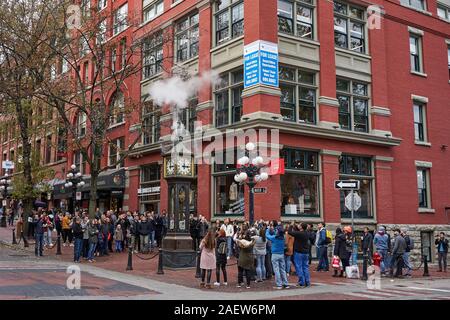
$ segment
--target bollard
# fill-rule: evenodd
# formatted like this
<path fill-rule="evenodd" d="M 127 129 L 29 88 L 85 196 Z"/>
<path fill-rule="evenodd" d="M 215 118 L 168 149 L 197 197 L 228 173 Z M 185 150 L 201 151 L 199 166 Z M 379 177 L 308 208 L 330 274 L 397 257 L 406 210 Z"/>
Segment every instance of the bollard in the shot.
<path fill-rule="evenodd" d="M 201 253 L 199 249 L 197 252 L 196 272 L 195 277 L 196 278 L 201 278 L 200 260 Z"/>
<path fill-rule="evenodd" d="M 132 265 L 132 248 L 133 247 L 129 246 L 128 253 L 128 262 L 126 270 L 129 271 L 129 270 L 133 270 Z"/>
<path fill-rule="evenodd" d="M 363 273 L 361 279 L 361 280 L 365 280 L 364 281 L 368 279 L 367 271 L 368 257 L 367 253 L 366 251 L 363 255 Z"/>
<path fill-rule="evenodd" d="M 60 255 L 62 254 L 61 251 L 61 235 L 58 235 L 57 238 L 57 248 L 56 255 Z"/>
<path fill-rule="evenodd" d="M 427 255 L 423 255 L 424 269 L 423 277 L 427 277 L 429 276 L 428 263 L 427 259 Z"/>
<path fill-rule="evenodd" d="M 29 247 L 28 241 L 24 235 L 22 230 L 21 232 L 21 239 L 23 240 L 24 246 L 25 247 Z"/>
<path fill-rule="evenodd" d="M 15 229 L 13 229 L 12 232 L 12 243 L 13 245 L 17 245 L 18 244 L 16 238 Z"/>
<path fill-rule="evenodd" d="M 160 275 L 164 274 L 163 267 L 163 257 L 162 248 L 159 248 L 159 254 L 158 269 L 157 274 L 162 274 Z"/>

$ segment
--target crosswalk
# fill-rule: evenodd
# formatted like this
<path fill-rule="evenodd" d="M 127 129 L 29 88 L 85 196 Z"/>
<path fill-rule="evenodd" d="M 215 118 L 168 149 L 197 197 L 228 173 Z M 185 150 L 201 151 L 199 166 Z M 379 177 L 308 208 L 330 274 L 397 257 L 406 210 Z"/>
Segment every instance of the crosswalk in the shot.
<path fill-rule="evenodd" d="M 345 294 L 366 299 L 377 300 L 411 300 L 420 299 L 443 300 L 450 300 L 450 290 L 438 289 L 426 288 L 410 287 L 406 287 L 401 289 L 397 288 L 388 287 L 383 289 L 358 291 L 346 292 Z"/>

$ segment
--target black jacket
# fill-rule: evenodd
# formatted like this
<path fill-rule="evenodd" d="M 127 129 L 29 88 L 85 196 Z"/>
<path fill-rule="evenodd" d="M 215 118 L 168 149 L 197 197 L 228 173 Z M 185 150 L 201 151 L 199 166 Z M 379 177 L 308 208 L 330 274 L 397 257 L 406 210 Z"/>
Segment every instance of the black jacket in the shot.
<path fill-rule="evenodd" d="M 43 226 L 44 222 L 42 218 L 38 218 L 40 219 L 33 221 L 34 229 L 35 234 L 39 234 L 39 235 L 44 233 L 44 228 Z"/>
<path fill-rule="evenodd" d="M 149 221 L 145 221 L 147 222 L 140 222 L 138 225 L 138 231 L 140 235 L 149 235 L 153 230 L 153 226 L 151 222 Z"/>
<path fill-rule="evenodd" d="M 197 228 L 198 220 L 194 219 L 190 219 L 189 222 L 189 231 L 192 238 L 194 239 L 198 238 L 198 230 Z"/>
<path fill-rule="evenodd" d="M 362 242 L 362 249 L 363 253 L 367 251 L 367 252 L 372 253 L 373 251 L 373 237 L 371 233 L 370 232 L 366 234 L 364 234 Z M 370 255 L 371 257 L 371 254 Z"/>
<path fill-rule="evenodd" d="M 139 235 L 138 230 L 139 222 L 136 222 L 134 219 L 130 224 L 130 234 L 133 235 Z"/>
<path fill-rule="evenodd" d="M 288 231 L 289 235 L 294 237 L 294 251 L 298 253 L 307 254 L 309 254 L 309 247 L 310 249 L 309 240 L 309 236 L 307 231 L 294 231 L 292 227 L 290 227 Z"/>
<path fill-rule="evenodd" d="M 347 250 L 347 246 L 346 244 L 347 240 L 345 235 L 346 234 L 342 233 L 335 237 L 335 245 L 333 254 L 337 256 L 342 260 L 343 259 L 349 259 L 351 254 L 352 253 Z"/>
<path fill-rule="evenodd" d="M 444 240 L 438 239 L 437 240 L 436 238 L 435 243 L 437 247 L 437 251 L 439 252 L 439 247 L 441 243 L 443 244 L 444 252 L 447 253 L 448 253 L 449 242 L 448 239 L 442 239 Z"/>
<path fill-rule="evenodd" d="M 201 239 L 205 237 L 208 231 L 208 224 L 206 222 L 202 222 L 200 221 L 197 225 L 198 235 Z"/>
<path fill-rule="evenodd" d="M 74 223 L 72 227 L 72 231 L 74 238 L 79 239 L 83 239 L 83 236 L 84 232 L 81 225 L 82 224 Z"/>
<path fill-rule="evenodd" d="M 218 237 L 216 240 L 216 264 L 226 264 L 227 262 L 227 254 L 219 254 L 218 251 L 220 244 L 224 242 L 227 243 L 227 241 L 226 237 Z"/>

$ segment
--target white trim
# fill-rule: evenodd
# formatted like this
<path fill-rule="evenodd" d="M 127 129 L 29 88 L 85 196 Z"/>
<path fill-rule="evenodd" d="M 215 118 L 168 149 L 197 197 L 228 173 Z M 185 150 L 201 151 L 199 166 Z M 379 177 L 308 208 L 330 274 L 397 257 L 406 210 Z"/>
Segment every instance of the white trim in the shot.
<path fill-rule="evenodd" d="M 422 146 L 431 147 L 431 143 L 430 142 L 422 141 L 416 141 L 418 140 L 414 141 L 414 144 L 420 146 Z"/>
<path fill-rule="evenodd" d="M 179 0 L 171 4 L 170 8 L 172 8 L 178 5 L 183 2 L 183 0 Z"/>
<path fill-rule="evenodd" d="M 418 168 L 432 168 L 432 162 L 425 161 L 415 160 L 415 166 Z"/>
<path fill-rule="evenodd" d="M 429 208 L 423 208 L 419 207 L 418 210 L 419 213 L 435 213 L 435 209 Z"/>
<path fill-rule="evenodd" d="M 371 106 L 369 111 L 371 115 L 372 114 L 382 116 L 391 116 L 391 112 L 389 108 L 385 107 L 375 106 Z"/>
<path fill-rule="evenodd" d="M 424 36 L 424 31 L 410 26 L 408 26 L 408 30 L 409 32 L 420 36 Z"/>
<path fill-rule="evenodd" d="M 429 101 L 428 97 L 421 96 L 417 95 L 411 94 L 411 98 L 414 102 L 415 101 L 423 103 L 428 103 Z"/>
<path fill-rule="evenodd" d="M 393 157 L 381 156 L 375 156 L 374 159 L 376 161 L 392 162 L 394 161 L 394 158 Z"/>
<path fill-rule="evenodd" d="M 425 73 L 415 71 L 411 70 L 411 74 L 423 77 L 427 77 L 427 74 Z"/>

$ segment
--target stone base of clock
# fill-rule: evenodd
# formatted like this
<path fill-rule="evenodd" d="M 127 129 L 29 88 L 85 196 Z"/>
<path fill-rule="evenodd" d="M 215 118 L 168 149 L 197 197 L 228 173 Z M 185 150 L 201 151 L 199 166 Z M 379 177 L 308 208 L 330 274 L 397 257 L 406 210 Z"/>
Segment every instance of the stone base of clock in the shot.
<path fill-rule="evenodd" d="M 179 269 L 192 268 L 196 266 L 196 253 L 193 249 L 193 241 L 190 235 L 180 234 L 168 234 L 163 240 L 162 244 L 163 262 L 163 267 L 171 269 Z"/>

